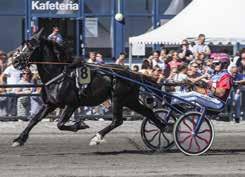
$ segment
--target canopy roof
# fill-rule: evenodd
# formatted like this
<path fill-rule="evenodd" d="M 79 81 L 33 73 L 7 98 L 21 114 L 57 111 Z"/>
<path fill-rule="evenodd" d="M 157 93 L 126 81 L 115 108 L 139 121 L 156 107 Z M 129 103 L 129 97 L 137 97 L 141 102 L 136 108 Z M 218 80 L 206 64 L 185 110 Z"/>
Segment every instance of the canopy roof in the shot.
<path fill-rule="evenodd" d="M 167 23 L 160 27 L 150 32 L 134 37 L 129 37 L 129 43 L 134 44 L 140 43 L 147 44 L 176 44 L 180 43 L 184 39 L 195 39 L 201 33 L 205 34 L 209 42 L 217 43 L 221 42 L 224 43 L 228 43 L 230 42 L 234 44 L 238 42 L 245 43 L 245 23 L 243 22 L 245 18 L 245 13 L 244 9 L 245 5 L 245 0 L 193 0 L 190 4 L 171 20 Z"/>

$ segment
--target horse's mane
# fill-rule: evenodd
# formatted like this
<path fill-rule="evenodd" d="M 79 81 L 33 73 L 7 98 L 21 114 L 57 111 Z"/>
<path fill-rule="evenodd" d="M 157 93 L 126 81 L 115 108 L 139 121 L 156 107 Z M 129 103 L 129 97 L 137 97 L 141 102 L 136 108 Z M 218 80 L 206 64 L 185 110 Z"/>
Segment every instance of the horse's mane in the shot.
<path fill-rule="evenodd" d="M 52 50 L 58 59 L 62 61 L 59 62 L 71 62 L 73 60 L 72 53 L 70 51 L 71 48 L 65 43 L 64 43 L 61 45 L 53 41 L 49 40 L 45 37 L 42 37 L 42 39 L 44 43 L 50 50 Z"/>

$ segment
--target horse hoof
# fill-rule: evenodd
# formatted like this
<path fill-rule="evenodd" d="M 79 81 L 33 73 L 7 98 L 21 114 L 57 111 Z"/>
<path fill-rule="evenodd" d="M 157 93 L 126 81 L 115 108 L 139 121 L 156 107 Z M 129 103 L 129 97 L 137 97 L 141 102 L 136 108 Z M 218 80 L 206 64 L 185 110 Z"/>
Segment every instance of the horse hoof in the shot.
<path fill-rule="evenodd" d="M 18 142 L 13 142 L 12 147 L 20 147 L 22 145 Z"/>
<path fill-rule="evenodd" d="M 104 142 L 105 142 L 105 141 L 100 134 L 97 133 L 95 136 L 95 137 L 92 138 L 89 144 L 91 146 L 99 145 L 100 144 Z"/>

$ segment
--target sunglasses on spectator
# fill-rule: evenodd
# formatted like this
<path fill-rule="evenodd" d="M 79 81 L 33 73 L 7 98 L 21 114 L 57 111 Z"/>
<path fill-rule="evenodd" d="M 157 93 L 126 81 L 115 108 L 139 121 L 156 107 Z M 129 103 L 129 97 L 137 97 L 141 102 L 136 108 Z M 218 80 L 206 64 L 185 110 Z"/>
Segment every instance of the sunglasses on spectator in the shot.
<path fill-rule="evenodd" d="M 220 62 L 216 62 L 212 64 L 215 66 L 217 66 L 221 64 Z"/>
<path fill-rule="evenodd" d="M 192 67 L 196 68 L 200 67 L 197 65 L 192 65 Z"/>
<path fill-rule="evenodd" d="M 23 73 L 23 75 L 30 75 L 30 73 Z"/>

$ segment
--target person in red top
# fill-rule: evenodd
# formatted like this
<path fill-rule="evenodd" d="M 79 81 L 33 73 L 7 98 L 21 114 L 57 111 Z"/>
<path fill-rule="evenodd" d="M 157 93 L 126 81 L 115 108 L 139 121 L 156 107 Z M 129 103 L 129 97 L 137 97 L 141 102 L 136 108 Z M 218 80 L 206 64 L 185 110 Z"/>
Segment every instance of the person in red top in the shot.
<path fill-rule="evenodd" d="M 213 95 L 213 96 L 217 97 L 223 101 L 226 102 L 227 99 L 230 93 L 231 88 L 232 90 L 233 81 L 232 76 L 228 73 L 227 69 L 228 61 L 223 61 L 219 59 L 214 59 L 213 63 L 214 69 L 214 73 L 211 78 L 210 82 L 211 86 L 211 89 L 210 89 Z"/>

